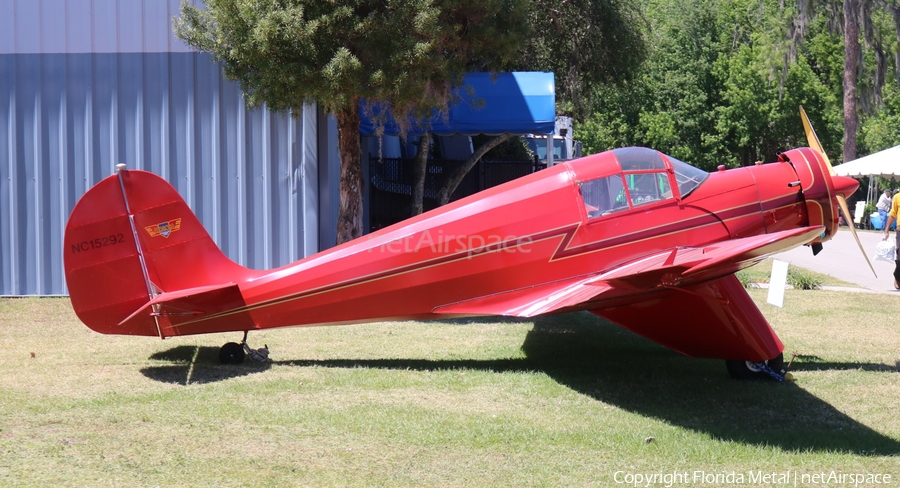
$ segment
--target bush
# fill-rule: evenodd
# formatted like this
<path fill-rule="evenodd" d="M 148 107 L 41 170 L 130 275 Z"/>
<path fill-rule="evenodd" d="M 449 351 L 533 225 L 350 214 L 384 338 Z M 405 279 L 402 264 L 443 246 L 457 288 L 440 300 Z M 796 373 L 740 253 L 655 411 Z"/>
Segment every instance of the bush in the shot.
<path fill-rule="evenodd" d="M 798 268 L 791 267 L 788 271 L 787 282 L 796 289 L 807 290 L 816 290 L 821 288 L 822 284 L 822 280 L 808 272 Z"/>
<path fill-rule="evenodd" d="M 753 281 L 751 274 L 745 270 L 739 270 L 735 274 L 741 284 L 745 288 L 749 288 Z"/>

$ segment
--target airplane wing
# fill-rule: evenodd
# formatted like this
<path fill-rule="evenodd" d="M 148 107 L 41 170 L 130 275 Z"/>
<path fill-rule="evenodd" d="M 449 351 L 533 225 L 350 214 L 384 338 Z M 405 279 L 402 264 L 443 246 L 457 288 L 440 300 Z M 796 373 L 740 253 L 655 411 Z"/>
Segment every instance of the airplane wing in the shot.
<path fill-rule="evenodd" d="M 824 231 L 824 227 L 816 226 L 730 240 L 706 246 L 695 247 L 689 246 L 673 248 L 620 266 L 605 272 L 523 288 L 444 305 L 435 308 L 432 313 L 467 315 L 494 315 L 530 317 L 548 313 L 600 299 L 603 294 L 616 290 L 619 296 L 666 288 L 677 288 L 685 281 L 692 282 L 720 278 L 757 263 L 771 255 L 809 242 Z"/>
<path fill-rule="evenodd" d="M 731 360 L 744 360 L 761 361 L 775 358 L 784 347 L 761 312 L 735 275 L 731 274 L 722 277 L 681 287 L 664 287 L 650 293 L 630 297 L 626 301 L 610 300 L 596 304 L 590 311 L 622 327 L 687 356 Z"/>
<path fill-rule="evenodd" d="M 677 286 L 688 277 L 695 282 L 698 278 L 711 279 L 727 275 L 756 264 L 774 254 L 808 243 L 824 232 L 824 226 L 814 226 L 729 240 L 705 246 L 689 246 L 679 247 L 623 265 L 605 274 L 603 279 L 613 287 L 646 290 L 660 285 L 667 286 Z"/>
<path fill-rule="evenodd" d="M 494 315 L 530 317 L 550 312 L 587 301 L 612 288 L 601 281 L 601 276 L 597 274 L 592 276 L 558 281 L 477 298 L 441 306 L 434 309 L 432 313 L 470 315 Z"/>

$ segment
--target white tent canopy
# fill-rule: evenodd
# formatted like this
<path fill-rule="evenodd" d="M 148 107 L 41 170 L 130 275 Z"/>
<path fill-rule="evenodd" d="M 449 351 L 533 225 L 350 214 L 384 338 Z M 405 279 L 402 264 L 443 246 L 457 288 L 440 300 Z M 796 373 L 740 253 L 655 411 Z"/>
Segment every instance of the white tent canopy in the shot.
<path fill-rule="evenodd" d="M 859 178 L 873 175 L 891 179 L 900 179 L 900 145 L 839 165 L 835 166 L 834 170 L 837 175 L 853 177 Z"/>
<path fill-rule="evenodd" d="M 857 178 L 872 176 L 880 176 L 891 180 L 900 179 L 900 145 L 898 145 L 834 167 L 835 174 Z M 876 179 L 870 177 L 865 202 L 870 203 L 877 200 L 882 190 L 878 188 Z M 862 202 L 857 202 L 858 206 Z"/>

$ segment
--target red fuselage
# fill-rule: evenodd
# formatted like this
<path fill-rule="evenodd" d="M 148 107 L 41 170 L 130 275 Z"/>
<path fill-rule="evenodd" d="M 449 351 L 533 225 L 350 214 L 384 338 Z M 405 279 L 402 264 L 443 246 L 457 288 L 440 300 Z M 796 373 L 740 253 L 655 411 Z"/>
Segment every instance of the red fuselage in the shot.
<path fill-rule="evenodd" d="M 803 237 L 764 248 L 768 254 L 801 244 L 827 241 L 836 230 L 835 183 L 818 152 L 807 149 L 789 151 L 777 162 L 707 174 L 650 149 L 624 148 L 564 163 L 488 190 L 283 267 L 263 272 L 240 267 L 223 256 L 174 190 L 157 176 L 130 170 L 98 184 L 91 204 L 78 202 L 66 232 L 66 269 L 76 313 L 93 329 L 106 333 L 170 336 L 291 326 L 344 324 L 385 320 L 438 318 L 485 313 L 530 316 L 544 310 L 561 311 L 610 309 L 611 317 L 628 304 L 649 303 L 654 293 L 678 287 L 694 294 L 728 294 L 732 291 L 701 287 L 766 257 L 762 254 L 689 275 L 659 274 L 594 290 L 585 284 L 584 301 L 554 296 L 572 291 L 559 285 L 609 276 L 661 253 L 671 252 L 670 265 L 680 247 L 697 248 L 738 239 L 809 227 L 825 229 L 817 238 Z M 133 275 L 143 268 L 146 286 L 119 279 L 109 284 L 109 290 L 97 289 L 104 268 L 110 261 Z M 118 244 L 127 243 L 131 228 L 137 241 L 103 249 L 119 254 L 104 256 L 83 249 L 85 243 L 97 243 L 95 235 L 108 236 Z M 750 355 L 763 357 L 782 347 L 775 337 Z M 668 345 L 691 355 L 706 354 L 687 345 Z M 652 338 L 654 333 L 637 325 L 628 327 Z M 704 320 L 761 320 L 719 318 L 711 311 Z M 838 181 L 843 192 L 856 182 Z M 160 294 L 167 302 L 144 303 Z M 124 194 L 129 206 L 114 202 Z M 565 305 L 542 308 L 544 302 Z"/>

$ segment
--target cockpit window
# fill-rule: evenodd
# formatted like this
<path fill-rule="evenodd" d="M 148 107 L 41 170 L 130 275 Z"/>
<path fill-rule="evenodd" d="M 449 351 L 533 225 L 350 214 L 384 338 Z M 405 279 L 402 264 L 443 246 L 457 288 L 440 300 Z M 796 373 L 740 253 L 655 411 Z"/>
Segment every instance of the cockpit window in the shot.
<path fill-rule="evenodd" d="M 670 156 L 667 156 L 674 169 L 676 180 L 682 199 L 697 187 L 708 177 L 708 173 Z"/>
<path fill-rule="evenodd" d="M 580 189 L 587 213 L 589 218 L 605 215 L 622 210 L 626 210 L 630 208 L 625 195 L 624 186 L 622 175 L 615 175 L 588 181 L 580 184 Z"/>
<path fill-rule="evenodd" d="M 666 166 L 658 151 L 652 149 L 640 147 L 629 147 L 612 150 L 618 160 L 623 171 L 658 170 L 665 170 Z"/>
<path fill-rule="evenodd" d="M 626 174 L 625 177 L 628 188 L 631 201 L 633 206 L 641 205 L 655 201 L 671 198 L 672 194 L 667 173 L 663 172 L 655 172 L 653 173 L 648 173 Z"/>
<path fill-rule="evenodd" d="M 651 203 L 671 199 L 678 195 L 682 198 L 699 186 L 707 177 L 708 173 L 676 159 L 647 148 L 631 147 L 613 150 L 622 173 L 587 181 L 581 182 L 579 186 L 588 218 L 594 218 Z M 676 191 L 672 186 L 673 182 L 679 186 Z"/>

